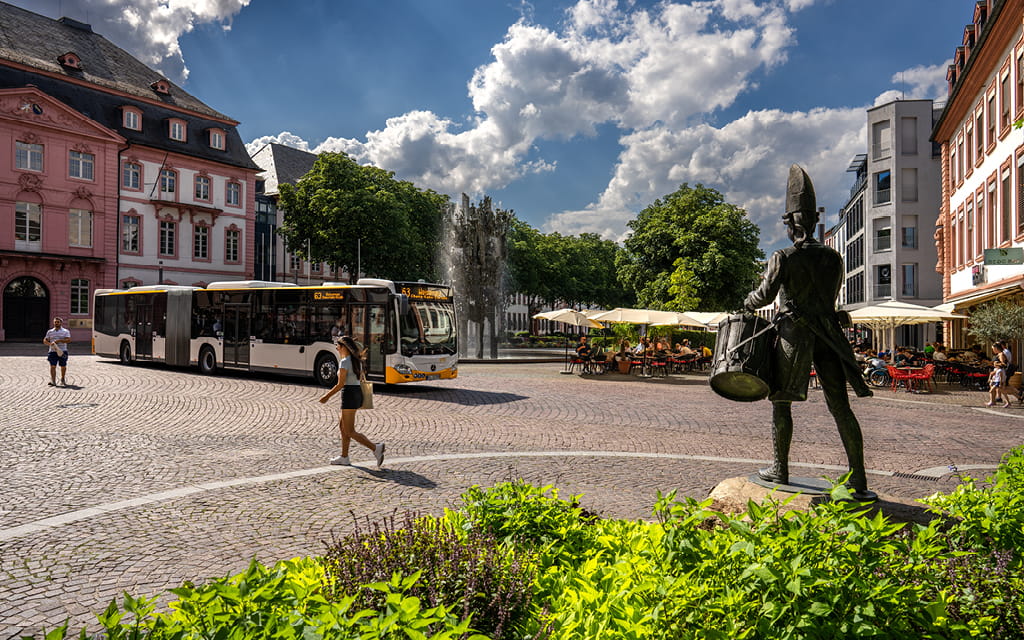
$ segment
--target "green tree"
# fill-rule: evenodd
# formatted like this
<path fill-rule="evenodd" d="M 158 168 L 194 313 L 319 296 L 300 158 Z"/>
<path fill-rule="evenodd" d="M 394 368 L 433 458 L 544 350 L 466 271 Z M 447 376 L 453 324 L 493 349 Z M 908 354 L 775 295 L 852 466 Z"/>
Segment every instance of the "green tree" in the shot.
<path fill-rule="evenodd" d="M 335 267 L 345 268 L 354 277 L 359 266 L 367 275 L 406 280 L 425 279 L 434 280 L 438 277 L 437 250 L 440 240 L 440 221 L 447 197 L 428 190 L 420 190 L 411 183 L 394 179 L 394 173 L 376 167 L 360 165 L 343 153 L 324 153 L 319 156 L 312 169 L 294 185 L 280 185 L 280 206 L 285 214 L 280 232 L 290 249 L 305 259 L 323 260 Z"/>
<path fill-rule="evenodd" d="M 1019 300 L 1001 299 L 987 303 L 976 308 L 970 313 L 968 332 L 978 340 L 989 343 L 1007 340 L 1019 341 L 1024 340 L 1024 305 Z"/>
<path fill-rule="evenodd" d="M 617 261 L 619 281 L 635 292 L 639 306 L 665 309 L 722 311 L 739 308 L 746 294 L 756 285 L 764 255 L 759 248 L 759 230 L 742 209 L 726 202 L 718 191 L 699 184 L 694 187 L 683 184 L 676 192 L 655 201 L 628 224 L 631 232 Z"/>

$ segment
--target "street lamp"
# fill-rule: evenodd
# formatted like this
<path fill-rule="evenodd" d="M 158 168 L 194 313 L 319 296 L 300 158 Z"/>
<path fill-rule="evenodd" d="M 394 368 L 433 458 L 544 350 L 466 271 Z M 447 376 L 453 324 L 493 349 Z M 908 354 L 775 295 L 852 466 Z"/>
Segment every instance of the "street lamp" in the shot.
<path fill-rule="evenodd" d="M 159 268 L 158 271 L 158 284 L 162 284 L 164 278 L 163 271 L 163 263 L 162 261 L 158 261 Z"/>

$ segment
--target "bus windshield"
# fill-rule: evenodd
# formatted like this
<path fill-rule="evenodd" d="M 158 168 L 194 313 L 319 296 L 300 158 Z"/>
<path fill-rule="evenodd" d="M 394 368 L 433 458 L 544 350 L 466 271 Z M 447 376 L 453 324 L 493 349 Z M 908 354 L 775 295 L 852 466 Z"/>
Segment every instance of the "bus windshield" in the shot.
<path fill-rule="evenodd" d="M 448 301 L 409 300 L 408 311 L 399 318 L 402 354 L 406 356 L 440 354 L 453 354 L 457 352 L 457 344 L 455 334 L 455 326 L 454 305 Z"/>

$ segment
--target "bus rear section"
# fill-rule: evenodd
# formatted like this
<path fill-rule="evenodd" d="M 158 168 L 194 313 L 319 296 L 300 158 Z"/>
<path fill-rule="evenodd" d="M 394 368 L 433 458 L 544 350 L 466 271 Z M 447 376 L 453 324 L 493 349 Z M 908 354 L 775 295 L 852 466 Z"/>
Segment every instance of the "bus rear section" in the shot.
<path fill-rule="evenodd" d="M 194 287 L 161 285 L 123 290 L 97 290 L 94 295 L 93 350 L 97 355 L 115 358 L 126 364 L 137 360 L 163 362 L 171 365 L 186 366 L 190 363 L 189 356 L 190 333 L 188 329 Z"/>

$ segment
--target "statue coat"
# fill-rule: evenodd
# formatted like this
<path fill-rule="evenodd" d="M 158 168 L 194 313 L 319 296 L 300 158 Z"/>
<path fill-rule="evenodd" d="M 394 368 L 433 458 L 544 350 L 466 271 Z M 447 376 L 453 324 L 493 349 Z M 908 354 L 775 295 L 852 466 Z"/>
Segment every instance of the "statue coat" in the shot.
<path fill-rule="evenodd" d="M 842 257 L 835 251 L 823 245 L 812 237 L 802 243 L 776 251 L 770 258 L 765 275 L 759 287 L 747 296 L 744 306 L 751 311 L 770 303 L 779 295 L 780 313 L 776 319 L 778 336 L 773 355 L 769 401 L 806 401 L 812 362 L 821 370 L 820 359 L 827 358 L 837 361 L 856 394 L 863 397 L 872 395 L 854 358 L 851 347 L 843 333 L 834 305 L 844 276 Z"/>

